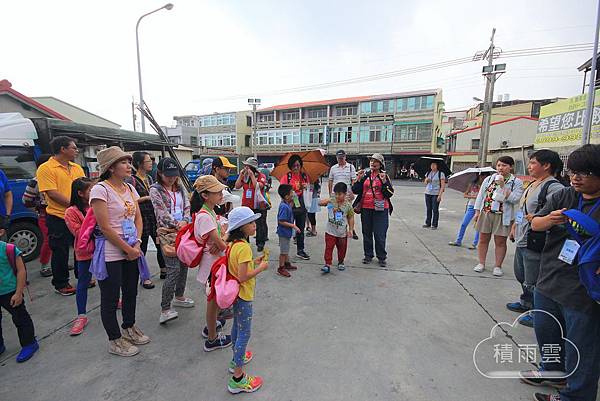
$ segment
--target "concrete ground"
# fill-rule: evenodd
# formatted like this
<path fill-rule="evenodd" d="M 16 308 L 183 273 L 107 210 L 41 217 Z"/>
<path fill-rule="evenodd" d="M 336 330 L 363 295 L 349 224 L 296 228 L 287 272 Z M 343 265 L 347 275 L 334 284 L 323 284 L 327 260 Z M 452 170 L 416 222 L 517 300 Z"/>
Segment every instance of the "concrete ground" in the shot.
<path fill-rule="evenodd" d="M 451 190 L 446 194 L 441 211 L 440 230 L 422 229 L 425 210 L 422 185 L 396 182 L 395 208 L 388 233 L 388 268 L 362 264 L 362 241 L 351 241 L 345 271 L 322 276 L 320 270 L 324 246 L 325 209 L 318 216 L 318 237 L 306 239 L 310 261 L 295 261 L 300 268 L 290 279 L 276 275 L 277 241 L 275 230 L 278 196 L 273 188 L 274 210 L 269 212 L 269 247 L 272 251 L 270 270 L 258 276 L 251 343 L 256 358 L 247 366 L 248 373 L 263 375 L 265 386 L 247 398 L 266 400 L 478 400 L 530 400 L 535 389 L 512 379 L 486 379 L 474 368 L 473 351 L 478 343 L 489 336 L 491 328 L 499 321 L 513 322 L 517 315 L 507 310 L 505 304 L 518 298 L 520 291 L 512 271 L 514 245 L 509 245 L 504 278 L 494 278 L 489 270 L 480 275 L 471 270 L 476 263 L 476 251 L 448 246 L 447 242 L 454 239 L 466 205 L 461 194 Z M 7 350 L 0 358 L 0 400 L 196 400 L 207 401 L 231 399 L 226 387 L 231 349 L 205 353 L 200 332 L 205 323 L 205 300 L 193 269 L 189 273 L 187 294 L 196 301 L 196 308 L 178 310 L 179 318 L 163 326 L 159 325 L 161 281 L 155 276 L 156 289 L 139 289 L 137 323 L 153 340 L 134 358 L 121 358 L 107 354 L 107 338 L 100 321 L 98 288 L 90 289 L 88 302 L 90 323 L 81 337 L 69 337 L 68 332 L 76 312 L 75 297 L 62 297 L 53 292 L 49 279 L 38 276 L 39 264 L 33 261 L 28 266 L 33 302 L 27 302 L 41 347 L 33 359 L 24 364 L 18 364 L 13 360 L 19 348 L 14 327 L 3 310 L 3 328 Z M 524 343 L 535 343 L 532 330 L 521 327 L 518 332 Z M 148 260 L 157 276 L 158 270 L 154 253 L 149 253 Z M 465 241 L 472 241 L 473 231 L 469 228 Z"/>

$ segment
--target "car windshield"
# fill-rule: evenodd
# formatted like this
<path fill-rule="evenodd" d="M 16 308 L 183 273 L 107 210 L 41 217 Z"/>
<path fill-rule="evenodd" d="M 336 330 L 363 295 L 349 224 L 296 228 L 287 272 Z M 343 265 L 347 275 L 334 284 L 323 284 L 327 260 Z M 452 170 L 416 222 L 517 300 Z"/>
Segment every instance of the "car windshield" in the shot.
<path fill-rule="evenodd" d="M 33 148 L 29 147 L 16 147 L 0 146 L 0 168 L 6 175 L 9 180 L 24 179 L 30 179 L 34 177 L 36 172 L 36 166 L 33 153 Z"/>

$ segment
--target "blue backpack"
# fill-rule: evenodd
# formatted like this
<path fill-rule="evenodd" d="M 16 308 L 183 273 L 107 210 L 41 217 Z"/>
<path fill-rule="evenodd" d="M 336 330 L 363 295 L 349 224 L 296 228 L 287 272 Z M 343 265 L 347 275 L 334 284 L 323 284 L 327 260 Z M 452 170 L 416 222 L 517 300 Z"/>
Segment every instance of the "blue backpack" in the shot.
<path fill-rule="evenodd" d="M 580 225 L 586 231 L 591 234 L 591 238 L 584 241 L 581 237 L 570 224 L 566 224 L 567 232 L 577 241 L 580 246 L 577 255 L 577 263 L 581 283 L 584 285 L 591 298 L 596 302 L 600 302 L 600 274 L 596 274 L 600 266 L 600 224 L 591 217 L 576 209 L 571 209 L 564 212 L 563 214 Z"/>

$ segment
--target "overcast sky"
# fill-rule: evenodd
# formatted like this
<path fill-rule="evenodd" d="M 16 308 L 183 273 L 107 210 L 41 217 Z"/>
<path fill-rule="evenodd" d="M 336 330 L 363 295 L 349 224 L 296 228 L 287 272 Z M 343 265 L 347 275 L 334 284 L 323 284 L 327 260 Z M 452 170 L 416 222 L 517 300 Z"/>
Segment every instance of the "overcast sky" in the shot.
<path fill-rule="evenodd" d="M 173 116 L 248 109 L 247 95 L 261 96 L 264 106 L 304 101 L 435 88 L 442 88 L 447 111 L 473 105 L 472 96 L 483 98 L 484 84 L 480 74 L 482 61 L 429 72 L 325 89 L 283 94 L 269 94 L 278 90 L 381 73 L 469 56 L 488 47 L 492 27 L 497 27 L 496 44 L 505 51 L 535 47 L 593 42 L 596 9 L 594 0 L 410 1 L 305 0 L 301 1 L 273 0 L 172 0 L 175 6 L 171 11 L 163 10 L 143 19 L 140 29 L 144 99 L 162 125 L 171 125 Z M 29 96 L 55 96 L 132 129 L 131 100 L 139 98 L 135 46 L 135 23 L 139 16 L 166 3 L 154 0 L 52 1 L 19 0 L 2 2 L 0 78 L 11 80 L 15 89 Z M 496 84 L 496 94 L 508 93 L 512 99 L 556 97 L 568 97 L 581 93 L 582 76 L 576 68 L 591 56 L 591 51 L 556 55 L 506 59 L 507 71 Z"/>

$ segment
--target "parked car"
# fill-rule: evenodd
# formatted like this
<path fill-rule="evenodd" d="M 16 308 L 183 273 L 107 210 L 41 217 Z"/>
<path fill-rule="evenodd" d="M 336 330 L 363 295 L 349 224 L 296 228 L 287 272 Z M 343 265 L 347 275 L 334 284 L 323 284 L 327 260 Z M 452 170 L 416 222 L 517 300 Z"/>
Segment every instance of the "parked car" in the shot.
<path fill-rule="evenodd" d="M 266 169 L 267 171 L 268 169 L 269 174 L 269 176 L 275 167 L 275 164 L 273 163 L 260 163 L 259 166 L 259 168 L 261 171 Z"/>
<path fill-rule="evenodd" d="M 184 169 L 188 178 L 191 183 L 194 183 L 196 179 L 200 176 L 200 172 L 202 168 L 202 161 L 207 158 L 205 158 L 190 160 L 184 167 Z M 227 184 L 232 190 L 238 177 L 237 170 L 232 169 L 230 174 L 228 178 Z M 236 164 L 236 160 L 231 163 Z"/>

